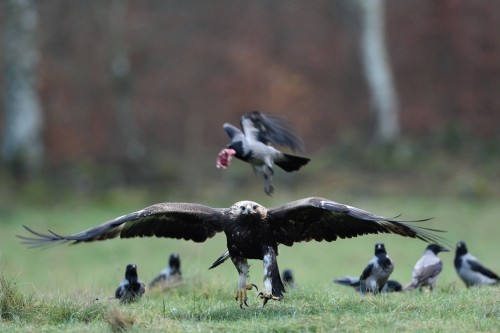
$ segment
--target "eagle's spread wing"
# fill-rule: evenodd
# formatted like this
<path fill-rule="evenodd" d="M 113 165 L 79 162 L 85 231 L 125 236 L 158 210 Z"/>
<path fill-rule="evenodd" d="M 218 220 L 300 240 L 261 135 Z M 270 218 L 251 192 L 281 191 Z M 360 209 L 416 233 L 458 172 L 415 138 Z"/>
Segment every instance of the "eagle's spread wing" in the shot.
<path fill-rule="evenodd" d="M 270 227 L 277 242 L 290 246 L 295 242 L 315 240 L 320 241 L 333 241 L 338 238 L 349 238 L 367 234 L 386 233 L 391 233 L 435 243 L 446 242 L 444 238 L 438 236 L 433 233 L 442 231 L 410 225 L 406 222 L 418 222 L 430 220 L 426 219 L 413 221 L 398 221 L 394 219 L 382 217 L 360 209 L 318 197 L 312 197 L 291 202 L 269 210 L 267 216 Z"/>
<path fill-rule="evenodd" d="M 240 120 L 240 124 L 247 139 L 258 141 L 268 144 L 275 144 L 290 147 L 293 151 L 304 152 L 304 145 L 302 139 L 296 134 L 294 130 L 283 116 L 264 114 L 257 111 L 254 111 L 242 116 Z"/>
<path fill-rule="evenodd" d="M 225 218 L 225 210 L 192 203 L 159 203 L 140 210 L 114 219 L 97 226 L 73 235 L 63 236 L 50 231 L 46 234 L 40 233 L 24 226 L 33 236 L 16 236 L 22 239 L 24 244 L 31 246 L 36 246 L 70 242 L 74 244 L 82 242 L 89 242 L 110 239 L 117 237 L 125 238 L 138 237 L 149 237 L 154 236 L 190 240 L 197 242 L 202 242 L 223 230 Z"/>

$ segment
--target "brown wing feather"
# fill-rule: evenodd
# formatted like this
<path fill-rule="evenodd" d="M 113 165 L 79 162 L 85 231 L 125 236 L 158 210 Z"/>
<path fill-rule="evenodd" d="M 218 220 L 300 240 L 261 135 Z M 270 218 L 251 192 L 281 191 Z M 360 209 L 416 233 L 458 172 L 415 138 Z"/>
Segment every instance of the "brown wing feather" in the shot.
<path fill-rule="evenodd" d="M 44 234 L 24 226 L 33 236 L 16 236 L 22 239 L 24 244 L 31 246 L 41 246 L 56 243 L 63 243 L 70 242 L 74 244 L 82 242 L 89 242 L 110 239 L 120 236 L 121 238 L 140 237 L 149 237 L 153 236 L 191 240 L 198 242 L 202 242 L 223 230 L 226 215 L 224 209 L 218 209 L 198 204 L 184 203 L 159 203 L 140 210 L 117 218 L 76 234 L 65 236 L 57 234 L 49 230 L 49 234 Z"/>
<path fill-rule="evenodd" d="M 290 246 L 295 242 L 315 240 L 320 241 L 333 241 L 339 238 L 350 238 L 368 234 L 385 233 L 391 233 L 435 243 L 446 242 L 445 239 L 433 233 L 443 231 L 414 226 L 407 223 L 425 221 L 430 219 L 410 221 L 400 221 L 376 215 L 366 211 L 319 197 L 312 197 L 299 200 L 268 210 L 268 220 L 274 233 L 277 242 Z"/>

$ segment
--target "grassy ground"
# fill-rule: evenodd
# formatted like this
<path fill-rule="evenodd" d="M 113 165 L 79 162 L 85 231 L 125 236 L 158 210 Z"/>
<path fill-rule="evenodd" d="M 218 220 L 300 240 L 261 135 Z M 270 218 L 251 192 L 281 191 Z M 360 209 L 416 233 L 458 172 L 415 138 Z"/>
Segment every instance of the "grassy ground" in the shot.
<path fill-rule="evenodd" d="M 0 331 L 86 331 L 130 329 L 134 330 L 213 331 L 376 331 L 399 330 L 410 331 L 500 331 L 500 288 L 465 289 L 453 268 L 453 253 L 441 253 L 445 266 L 435 294 L 418 293 L 383 295 L 379 297 L 361 297 L 348 288 L 331 284 L 332 279 L 346 274 L 358 275 L 372 255 L 374 242 L 383 241 L 396 266 L 392 277 L 404 284 L 409 282 L 412 269 L 427 244 L 420 241 L 389 235 L 368 236 L 328 243 L 300 243 L 292 247 L 280 246 L 279 267 L 294 269 L 299 288 L 286 294 L 284 302 L 270 302 L 263 311 L 256 297 L 251 291 L 250 308 L 242 312 L 234 300 L 237 273 L 229 262 L 214 270 L 206 270 L 225 249 L 225 238 L 221 235 L 201 244 L 177 240 L 155 239 L 116 240 L 75 246 L 60 246 L 47 249 L 25 249 L 13 235 L 23 232 L 21 225 L 25 224 L 41 230 L 49 228 L 60 233 L 76 232 L 152 202 L 133 201 L 110 205 L 75 204 L 39 208 L 18 207 L 14 210 L 1 212 L 0 255 L 2 321 Z M 427 222 L 426 226 L 448 230 L 446 236 L 453 245 L 459 240 L 466 241 L 472 253 L 493 270 L 499 272 L 498 245 L 500 207 L 495 199 L 471 200 L 399 196 L 344 198 L 337 196 L 331 198 L 377 213 L 392 216 L 402 212 L 407 219 L 434 216 L 434 220 Z M 137 304 L 122 306 L 109 299 L 123 276 L 126 263 L 136 263 L 141 278 L 147 282 L 164 267 L 170 252 L 180 252 L 185 283 L 181 288 L 167 293 L 151 292 Z M 251 261 L 250 281 L 261 287 L 262 275 L 261 261 Z M 268 200 L 270 207 L 295 198 L 277 197 Z M 206 200 L 209 205 L 222 206 Z"/>

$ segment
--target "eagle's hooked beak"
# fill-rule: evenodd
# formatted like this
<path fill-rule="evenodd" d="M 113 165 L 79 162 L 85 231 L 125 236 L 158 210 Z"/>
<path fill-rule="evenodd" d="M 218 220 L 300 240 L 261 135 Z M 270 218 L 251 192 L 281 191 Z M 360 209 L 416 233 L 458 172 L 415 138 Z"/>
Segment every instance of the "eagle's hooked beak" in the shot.
<path fill-rule="evenodd" d="M 247 205 L 243 205 L 239 208 L 241 209 L 241 214 L 245 215 L 249 215 L 253 214 L 255 210 L 255 206 L 251 204 L 245 204 Z"/>

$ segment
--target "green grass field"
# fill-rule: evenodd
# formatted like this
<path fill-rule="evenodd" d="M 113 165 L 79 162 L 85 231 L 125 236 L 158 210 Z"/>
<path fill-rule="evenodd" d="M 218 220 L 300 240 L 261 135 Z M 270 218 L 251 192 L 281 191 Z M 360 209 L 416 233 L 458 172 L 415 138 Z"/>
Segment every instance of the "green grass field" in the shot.
<path fill-rule="evenodd" d="M 26 249 L 14 235 L 23 233 L 22 223 L 40 230 L 50 229 L 62 233 L 73 233 L 142 207 L 150 201 L 106 206 L 89 204 L 36 208 L 21 207 L 0 213 L 0 271 L 2 275 L 0 331 L 4 332 L 133 330 L 206 331 L 334 331 L 351 332 L 400 330 L 441 332 L 500 331 L 500 287 L 466 289 L 453 269 L 454 252 L 439 254 L 444 262 L 444 270 L 435 293 L 414 293 L 382 295 L 378 297 L 358 295 L 348 288 L 332 284 L 332 279 L 344 275 L 358 275 L 372 256 L 374 243 L 381 241 L 385 243 L 389 255 L 396 264 L 392 278 L 405 284 L 410 281 L 413 266 L 424 250 L 426 243 L 393 235 L 374 235 L 327 243 L 299 243 L 292 247 L 280 246 L 279 269 L 292 268 L 299 287 L 286 294 L 283 302 L 269 302 L 263 310 L 254 290 L 250 293 L 250 309 L 240 310 L 234 298 L 237 279 L 237 272 L 230 261 L 210 272 L 207 267 L 225 250 L 225 239 L 222 234 L 201 244 L 179 240 L 159 239 L 139 239 L 117 240 L 72 246 L 65 245 L 43 249 Z M 459 240 L 466 241 L 471 252 L 493 271 L 500 272 L 498 249 L 500 205 L 495 199 L 470 201 L 453 198 L 391 197 L 352 199 L 335 196 L 336 200 L 383 215 L 392 216 L 402 213 L 406 219 L 434 216 L 425 226 L 447 230 L 445 236 L 453 245 Z M 180 252 L 185 281 L 181 287 L 166 293 L 151 291 L 139 303 L 123 306 L 110 299 L 123 276 L 126 263 L 137 263 L 140 278 L 147 283 L 164 267 L 170 252 Z M 262 267 L 261 261 L 251 261 L 250 281 L 261 287 Z M 284 202 L 283 198 L 272 198 L 263 203 L 273 206 Z M 222 203 L 202 202 L 216 207 Z"/>

